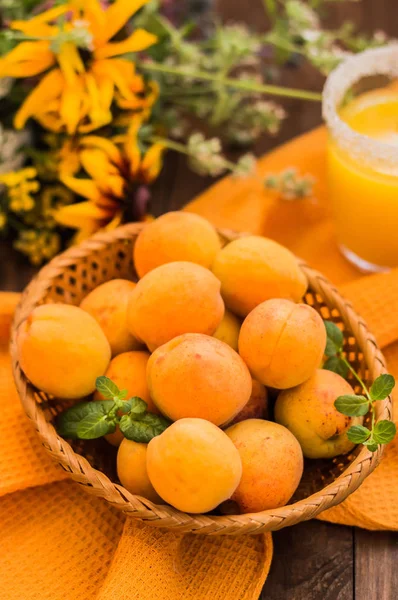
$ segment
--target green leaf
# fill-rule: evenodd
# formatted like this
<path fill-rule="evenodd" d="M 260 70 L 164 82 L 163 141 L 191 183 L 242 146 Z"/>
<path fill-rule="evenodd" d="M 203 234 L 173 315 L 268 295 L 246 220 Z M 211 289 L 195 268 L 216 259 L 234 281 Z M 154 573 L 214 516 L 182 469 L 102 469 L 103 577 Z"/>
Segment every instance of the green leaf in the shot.
<path fill-rule="evenodd" d="M 395 380 L 393 376 L 389 374 L 383 374 L 376 378 L 372 385 L 370 389 L 370 395 L 373 400 L 382 400 L 388 397 L 392 391 L 395 385 Z"/>
<path fill-rule="evenodd" d="M 147 408 L 147 403 L 143 400 L 137 396 L 130 399 L 129 398 L 130 413 L 137 416 L 142 415 L 146 412 Z M 147 414 L 151 414 L 153 413 L 149 413 Z"/>
<path fill-rule="evenodd" d="M 109 378 L 105 376 L 101 376 L 96 379 L 96 388 L 103 397 L 107 399 L 112 399 L 115 397 L 119 397 L 120 391 L 117 385 Z"/>
<path fill-rule="evenodd" d="M 370 430 L 365 427 L 361 425 L 354 425 L 348 430 L 347 435 L 348 439 L 352 442 L 356 444 L 362 444 L 369 438 L 371 434 Z"/>
<path fill-rule="evenodd" d="M 375 442 L 373 438 L 371 438 L 365 442 L 364 443 L 364 444 L 367 448 L 369 451 L 373 452 L 377 451 L 378 447 L 378 443 Z"/>
<path fill-rule="evenodd" d="M 334 403 L 335 408 L 341 413 L 347 416 L 362 416 L 366 415 L 369 409 L 369 402 L 367 398 L 361 395 L 344 395 L 338 397 Z"/>
<path fill-rule="evenodd" d="M 114 407 L 114 402 L 111 400 L 104 400 L 102 401 L 92 401 L 80 403 L 66 410 L 57 417 L 56 424 L 57 433 L 63 437 L 74 439 L 78 437 L 77 428 L 79 423 L 89 415 L 94 414 L 105 415 Z"/>
<path fill-rule="evenodd" d="M 342 331 L 331 321 L 324 321 L 325 326 L 327 334 L 327 341 L 325 351 L 326 356 L 331 357 L 337 354 L 342 351 L 342 348 L 344 339 Z"/>
<path fill-rule="evenodd" d="M 323 369 L 331 371 L 336 373 L 340 375 L 341 377 L 346 378 L 348 374 L 348 367 L 342 359 L 337 356 L 331 356 L 324 362 Z"/>
<path fill-rule="evenodd" d="M 127 396 L 128 394 L 128 390 L 126 389 L 122 389 L 124 390 L 119 391 L 118 395 L 118 399 L 120 400 L 124 400 Z"/>
<path fill-rule="evenodd" d="M 388 420 L 382 420 L 377 423 L 374 428 L 373 433 L 373 437 L 376 442 L 380 444 L 386 444 L 392 441 L 396 434 L 396 424 Z"/>
<path fill-rule="evenodd" d="M 77 427 L 77 435 L 79 439 L 95 439 L 115 431 L 115 422 L 107 420 L 107 415 L 103 415 L 96 413 L 88 414 L 82 421 L 80 421 Z"/>
<path fill-rule="evenodd" d="M 147 413 L 139 417 L 139 419 L 133 417 L 131 413 L 123 416 L 120 421 L 120 429 L 126 438 L 141 443 L 147 443 L 154 437 L 161 434 L 171 423 L 162 417 L 151 413 Z"/>

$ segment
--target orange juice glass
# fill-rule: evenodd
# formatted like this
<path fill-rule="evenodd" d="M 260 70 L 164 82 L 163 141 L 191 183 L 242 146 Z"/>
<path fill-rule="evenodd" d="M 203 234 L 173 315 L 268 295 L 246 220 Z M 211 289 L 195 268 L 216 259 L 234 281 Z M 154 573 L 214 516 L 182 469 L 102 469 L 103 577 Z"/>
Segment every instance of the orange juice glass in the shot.
<path fill-rule="evenodd" d="M 323 114 L 329 130 L 328 153 L 328 188 L 334 216 L 336 237 L 342 253 L 361 270 L 371 272 L 388 270 L 398 265 L 398 45 L 365 51 L 350 58 L 340 65 L 328 78 L 323 92 Z M 341 108 L 342 102 L 353 85 L 366 76 L 385 75 L 392 83 L 362 94 Z"/>

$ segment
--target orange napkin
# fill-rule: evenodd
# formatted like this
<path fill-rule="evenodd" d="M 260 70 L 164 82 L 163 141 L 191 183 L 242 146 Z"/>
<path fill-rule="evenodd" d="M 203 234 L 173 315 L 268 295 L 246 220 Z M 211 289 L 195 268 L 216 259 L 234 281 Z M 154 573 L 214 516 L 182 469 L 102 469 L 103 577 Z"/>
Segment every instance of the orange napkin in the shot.
<path fill-rule="evenodd" d="M 184 535 L 150 527 L 123 515 L 102 500 L 89 495 L 75 483 L 66 479 L 66 475 L 46 454 L 22 409 L 13 383 L 8 348 L 8 334 L 12 314 L 19 294 L 0 293 L 0 440 L 0 600 L 201 600 L 257 600 L 269 570 L 272 556 L 271 534 L 235 538 L 227 536 Z"/>
<path fill-rule="evenodd" d="M 203 215 L 219 227 L 242 230 L 270 237 L 285 245 L 315 268 L 320 270 L 333 282 L 340 285 L 341 292 L 350 299 L 358 312 L 363 316 L 383 349 L 388 362 L 389 371 L 398 379 L 398 269 L 388 274 L 364 276 L 341 256 L 334 239 L 333 224 L 327 199 L 326 178 L 326 130 L 322 127 L 295 139 L 261 158 L 258 162 L 257 176 L 239 181 L 229 176 L 210 188 L 187 206 L 186 210 Z M 371 476 L 367 478 L 359 489 L 340 505 L 322 513 L 319 518 L 324 520 L 371 529 L 398 530 L 398 438 L 387 447 L 382 463 Z M 261 182 L 266 174 L 279 172 L 289 167 L 295 167 L 301 175 L 310 174 L 315 178 L 314 197 L 303 200 L 285 201 L 265 189 Z"/>

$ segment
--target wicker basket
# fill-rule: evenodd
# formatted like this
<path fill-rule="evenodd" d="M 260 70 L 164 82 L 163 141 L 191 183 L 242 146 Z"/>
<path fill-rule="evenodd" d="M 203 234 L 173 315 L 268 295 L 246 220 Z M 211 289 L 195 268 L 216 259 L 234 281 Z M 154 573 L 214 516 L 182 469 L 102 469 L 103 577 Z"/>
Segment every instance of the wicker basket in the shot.
<path fill-rule="evenodd" d="M 102 498 L 131 517 L 138 518 L 153 526 L 171 528 L 184 532 L 208 534 L 250 534 L 276 530 L 314 517 L 322 511 L 339 503 L 355 490 L 380 461 L 382 449 L 372 454 L 364 447 L 358 448 L 349 455 L 332 460 L 307 461 L 301 484 L 290 504 L 281 508 L 250 514 L 225 516 L 216 514 L 198 515 L 185 514 L 167 505 L 158 506 L 145 499 L 131 494 L 118 483 L 115 471 L 116 450 L 103 440 L 67 442 L 58 436 L 51 422 L 56 415 L 66 407 L 65 403 L 55 401 L 33 387 L 26 379 L 19 366 L 15 337 L 18 326 L 38 304 L 53 302 L 78 304 L 89 291 L 103 282 L 116 277 L 135 279 L 135 274 L 132 259 L 132 247 L 142 224 L 129 224 L 111 232 L 98 234 L 58 256 L 39 272 L 24 292 L 14 319 L 11 347 L 13 370 L 17 388 L 27 415 L 33 422 L 46 450 L 76 482 L 82 485 L 87 492 Z M 385 371 L 384 359 L 365 323 L 356 315 L 351 306 L 323 276 L 306 265 L 301 265 L 310 282 L 305 301 L 312 306 L 325 318 L 344 325 L 345 350 L 350 361 L 360 372 L 364 380 L 369 382 Z M 391 419 L 391 398 L 377 404 L 377 419 Z M 221 230 L 219 234 L 224 243 L 244 234 Z"/>

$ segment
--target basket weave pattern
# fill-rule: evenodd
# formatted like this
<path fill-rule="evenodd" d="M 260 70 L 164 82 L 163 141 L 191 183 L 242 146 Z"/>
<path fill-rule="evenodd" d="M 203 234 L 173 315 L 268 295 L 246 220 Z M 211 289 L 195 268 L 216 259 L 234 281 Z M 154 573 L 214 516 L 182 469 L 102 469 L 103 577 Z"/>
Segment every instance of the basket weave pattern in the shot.
<path fill-rule="evenodd" d="M 131 517 L 142 519 L 149 525 L 176 529 L 181 532 L 194 532 L 204 534 L 250 534 L 276 530 L 314 517 L 324 510 L 341 502 L 358 487 L 379 463 L 383 448 L 372 454 L 364 447 L 358 448 L 349 455 L 330 461 L 308 461 L 301 486 L 289 505 L 276 509 L 245 515 L 188 515 L 166 505 L 156 505 L 145 499 L 131 494 L 116 482 L 114 450 L 102 440 L 91 442 L 73 441 L 73 446 L 58 436 L 51 420 L 66 407 L 65 403 L 55 401 L 33 387 L 25 377 L 19 366 L 16 344 L 16 332 L 19 325 L 37 305 L 52 302 L 63 302 L 77 305 L 87 293 L 100 284 L 113 278 L 136 279 L 132 258 L 132 246 L 143 225 L 133 223 L 110 232 L 97 234 L 77 247 L 72 248 L 57 257 L 44 267 L 25 290 L 15 316 L 12 333 L 11 350 L 14 378 L 24 409 L 33 423 L 48 453 L 78 483 L 90 493 L 102 498 Z M 309 281 L 309 287 L 305 301 L 319 312 L 322 317 L 343 325 L 346 357 L 368 383 L 386 371 L 384 359 L 373 337 L 351 306 L 321 274 L 300 263 Z M 391 397 L 377 404 L 377 420 L 392 418 Z M 223 243 L 243 235 L 231 231 L 218 230 Z"/>

